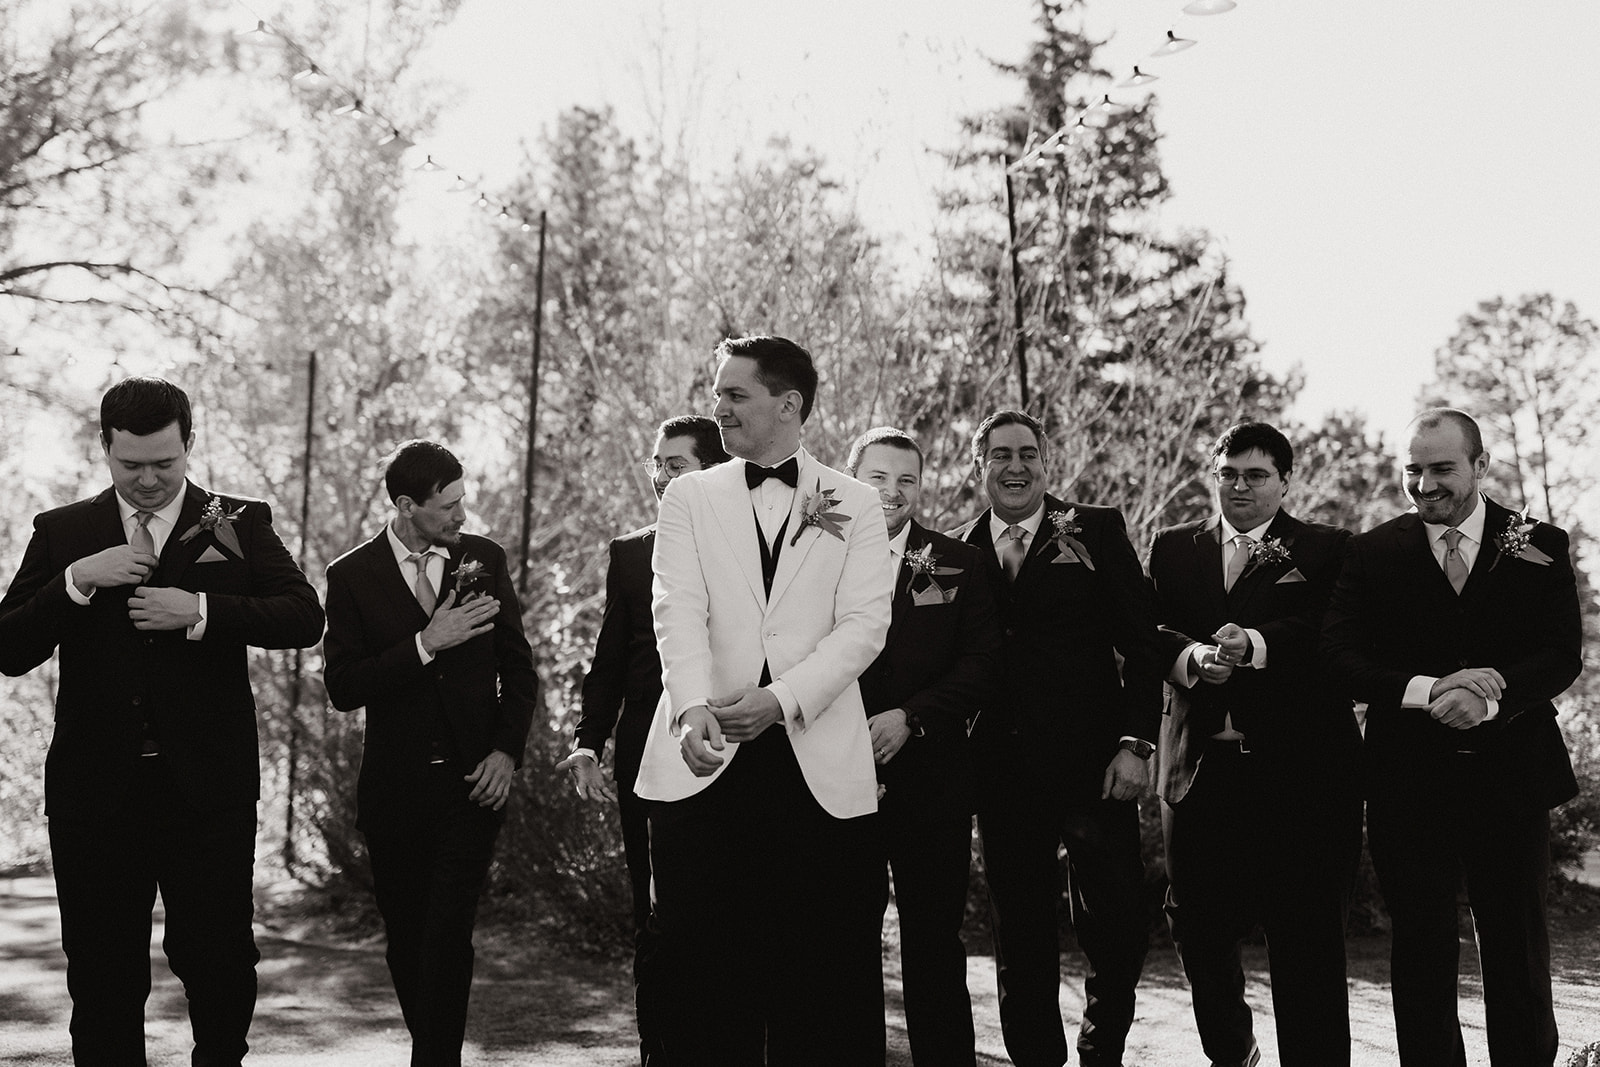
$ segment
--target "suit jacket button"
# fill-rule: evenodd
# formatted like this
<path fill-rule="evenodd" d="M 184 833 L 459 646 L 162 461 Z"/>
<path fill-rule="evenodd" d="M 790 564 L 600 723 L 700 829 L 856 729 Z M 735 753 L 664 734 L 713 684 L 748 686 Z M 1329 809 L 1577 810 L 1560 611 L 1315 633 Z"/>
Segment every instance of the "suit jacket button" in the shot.
<path fill-rule="evenodd" d="M 143 704 L 142 696 L 137 696 L 137 695 L 132 698 L 131 703 L 134 706 L 139 706 Z"/>

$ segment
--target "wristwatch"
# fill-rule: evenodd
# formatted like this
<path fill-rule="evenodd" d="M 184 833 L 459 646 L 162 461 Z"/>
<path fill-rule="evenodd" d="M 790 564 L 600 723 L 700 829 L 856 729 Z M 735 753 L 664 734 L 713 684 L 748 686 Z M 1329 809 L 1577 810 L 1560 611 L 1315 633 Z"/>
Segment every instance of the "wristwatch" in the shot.
<path fill-rule="evenodd" d="M 1130 752 L 1142 760 L 1148 760 L 1155 751 L 1155 746 L 1149 742 L 1138 738 L 1127 738 L 1120 742 L 1119 748 Z"/>

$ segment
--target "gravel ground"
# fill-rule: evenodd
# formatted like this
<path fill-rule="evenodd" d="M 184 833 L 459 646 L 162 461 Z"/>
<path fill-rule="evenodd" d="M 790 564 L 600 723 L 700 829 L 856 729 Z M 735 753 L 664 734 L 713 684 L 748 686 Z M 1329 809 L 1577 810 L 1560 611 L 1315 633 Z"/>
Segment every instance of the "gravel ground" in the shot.
<path fill-rule="evenodd" d="M 623 1067 L 637 1062 L 633 1032 L 631 983 L 626 963 L 566 955 L 547 945 L 521 942 L 506 933 L 480 931 L 479 960 L 465 1061 L 470 1065 L 518 1064 L 551 1067 Z M 380 941 L 332 941 L 299 932 L 260 928 L 260 992 L 248 1063 L 263 1067 L 326 1063 L 349 1067 L 374 1067 L 405 1062 L 409 1047 L 388 983 Z M 47 877 L 0 878 L 0 1064 L 51 1067 L 70 1065 L 66 1028 L 69 1009 L 52 881 Z M 1204 1062 L 1193 1030 L 1186 987 L 1172 950 L 1157 948 L 1148 961 L 1126 1062 L 1147 1067 L 1187 1067 Z M 1555 923 L 1556 1005 L 1564 1045 L 1558 1063 L 1573 1049 L 1600 1039 L 1600 910 L 1564 913 Z M 1379 937 L 1350 942 L 1352 1023 L 1356 1065 L 1395 1064 L 1387 986 L 1387 942 Z M 182 992 L 156 949 L 153 967 L 154 986 L 147 1012 L 147 1046 L 152 1066 L 187 1063 L 190 1044 Z M 1006 1064 L 995 1003 L 992 959 L 973 955 L 968 967 L 982 1065 Z M 1463 951 L 1462 1007 L 1470 1065 L 1487 1064 L 1476 959 L 1469 940 Z M 1251 949 L 1247 961 L 1265 1064 L 1276 1062 L 1263 951 Z M 890 1063 L 909 1066 L 900 1007 L 896 952 L 888 957 Z M 1081 1007 L 1082 958 L 1070 952 L 1063 957 L 1063 1010 L 1072 1026 Z"/>

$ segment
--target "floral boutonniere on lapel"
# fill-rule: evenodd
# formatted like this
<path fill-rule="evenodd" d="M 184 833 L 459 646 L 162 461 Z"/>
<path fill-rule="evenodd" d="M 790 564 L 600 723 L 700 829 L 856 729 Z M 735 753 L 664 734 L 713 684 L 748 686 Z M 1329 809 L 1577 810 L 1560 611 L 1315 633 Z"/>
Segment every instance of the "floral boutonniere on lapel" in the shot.
<path fill-rule="evenodd" d="M 180 536 L 180 542 L 187 543 L 202 533 L 210 532 L 218 544 L 228 549 L 239 559 L 243 559 L 243 552 L 234 525 L 240 518 L 247 505 L 243 504 L 231 511 L 226 510 L 220 497 L 213 494 L 202 510 L 200 519 Z"/>
<path fill-rule="evenodd" d="M 1257 569 L 1268 568 L 1291 562 L 1290 548 L 1293 542 L 1292 538 L 1281 539 L 1273 536 L 1267 536 L 1249 545 L 1246 566 L 1239 576 L 1241 580 Z"/>
<path fill-rule="evenodd" d="M 960 568 L 939 566 L 939 557 L 933 553 L 931 544 L 926 544 L 916 550 L 906 553 L 904 559 L 912 574 L 911 590 L 913 607 L 952 603 L 960 590 L 955 587 L 946 589 L 940 585 L 938 578 L 961 574 Z M 921 589 L 917 589 L 919 579 L 926 579 Z"/>
<path fill-rule="evenodd" d="M 1053 527 L 1054 535 L 1052 539 L 1060 554 L 1051 562 L 1059 564 L 1081 563 L 1091 571 L 1096 569 L 1086 548 L 1078 538 L 1083 532 L 1083 528 L 1076 520 L 1076 508 L 1071 508 L 1064 512 L 1058 511 L 1049 512 L 1048 517 Z"/>
<path fill-rule="evenodd" d="M 475 586 L 485 577 L 485 567 L 481 561 L 465 556 L 457 565 L 453 572 L 458 603 L 462 602 L 472 593 L 483 593 Z"/>
<path fill-rule="evenodd" d="M 843 523 L 850 521 L 853 516 L 834 510 L 839 503 L 835 496 L 835 488 L 822 489 L 819 479 L 816 485 L 816 491 L 804 493 L 801 506 L 801 521 L 790 541 L 791 547 L 795 545 L 804 531 L 813 526 L 843 541 Z"/>
<path fill-rule="evenodd" d="M 1520 513 L 1513 514 L 1508 520 L 1506 526 L 1495 538 L 1497 552 L 1490 566 L 1491 571 L 1507 555 L 1543 566 L 1551 565 L 1552 557 L 1531 544 L 1531 532 L 1540 522 L 1529 518 L 1526 506 Z"/>

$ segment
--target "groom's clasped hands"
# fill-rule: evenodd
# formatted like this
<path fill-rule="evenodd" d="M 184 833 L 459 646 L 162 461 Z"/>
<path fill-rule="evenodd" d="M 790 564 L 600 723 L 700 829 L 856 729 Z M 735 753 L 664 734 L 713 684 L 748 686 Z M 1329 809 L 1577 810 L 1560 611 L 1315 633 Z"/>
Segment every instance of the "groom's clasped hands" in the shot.
<path fill-rule="evenodd" d="M 725 760 L 714 753 L 724 750 L 726 741 L 740 742 L 752 740 L 771 725 L 782 720 L 782 708 L 776 696 L 770 690 L 760 687 L 748 686 L 729 694 L 709 699 L 707 704 L 689 708 L 682 717 L 681 752 L 684 760 L 694 774 L 703 777 L 713 773 Z"/>

